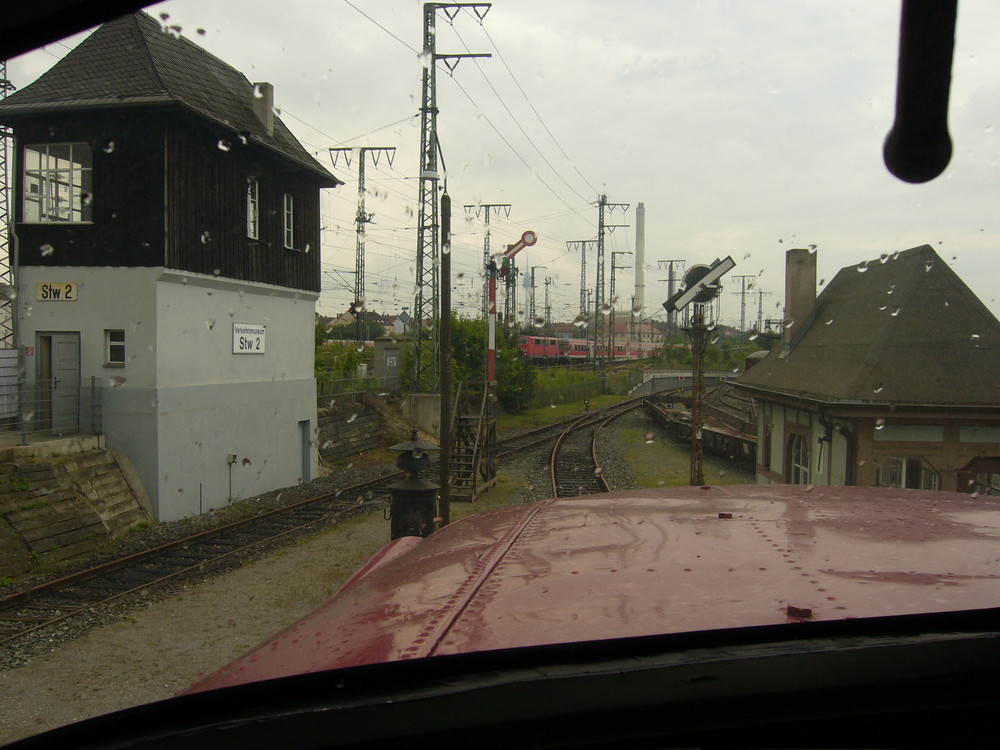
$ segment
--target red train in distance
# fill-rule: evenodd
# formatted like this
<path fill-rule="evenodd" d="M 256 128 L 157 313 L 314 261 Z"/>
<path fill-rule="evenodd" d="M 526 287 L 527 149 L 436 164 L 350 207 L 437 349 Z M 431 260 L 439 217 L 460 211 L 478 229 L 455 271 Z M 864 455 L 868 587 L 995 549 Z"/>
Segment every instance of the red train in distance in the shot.
<path fill-rule="evenodd" d="M 519 347 L 528 359 L 539 364 L 562 364 L 576 362 L 587 362 L 593 360 L 594 342 L 586 339 L 566 339 L 551 337 L 521 335 L 519 339 Z M 614 343 L 613 358 L 623 360 L 643 359 L 655 356 L 661 346 L 653 342 L 624 341 Z M 612 350 L 609 342 L 604 345 L 603 359 L 612 359 Z"/>

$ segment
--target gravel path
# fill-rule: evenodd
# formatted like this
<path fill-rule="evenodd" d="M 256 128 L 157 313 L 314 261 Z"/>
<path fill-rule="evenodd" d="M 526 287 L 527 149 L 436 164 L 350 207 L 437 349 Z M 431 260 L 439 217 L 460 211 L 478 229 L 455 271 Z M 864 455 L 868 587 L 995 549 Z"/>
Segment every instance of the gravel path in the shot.
<path fill-rule="evenodd" d="M 380 512 L 366 513 L 310 535 L 289 546 L 264 552 L 203 576 L 71 622 L 24 645 L 0 650 L 0 744 L 99 714 L 168 697 L 315 608 L 357 567 L 389 539 L 389 525 Z M 687 456 L 682 447 L 674 445 L 640 413 L 619 418 L 607 431 L 600 455 L 603 470 L 614 490 L 637 487 L 637 476 L 645 476 L 647 487 L 663 483 L 672 472 L 686 474 Z M 473 505 L 453 504 L 453 518 L 507 504 L 531 502 L 551 496 L 547 452 L 541 451 L 505 463 L 496 486 Z M 388 466 L 363 466 L 349 466 L 307 485 L 243 502 L 240 512 L 254 512 L 344 486 L 393 469 Z M 214 521 L 206 517 L 190 523 L 160 525 L 122 542 L 116 553 L 182 536 Z M 732 472 L 726 481 L 753 481 L 751 476 Z M 212 515 L 216 523 L 237 510 Z"/>

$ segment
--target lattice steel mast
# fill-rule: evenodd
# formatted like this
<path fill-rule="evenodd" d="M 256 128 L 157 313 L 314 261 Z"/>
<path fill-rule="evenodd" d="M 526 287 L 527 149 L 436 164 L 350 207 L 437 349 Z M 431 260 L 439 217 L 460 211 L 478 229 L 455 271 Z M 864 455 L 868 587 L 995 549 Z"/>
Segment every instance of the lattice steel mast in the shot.
<path fill-rule="evenodd" d="M 610 331 L 609 342 L 609 353 L 611 360 L 615 359 L 616 332 L 615 328 L 616 322 L 616 304 L 617 300 L 616 291 L 616 270 L 628 268 L 630 266 L 619 266 L 616 262 L 616 256 L 629 255 L 634 254 L 630 251 L 613 251 L 612 253 L 610 294 L 611 308 L 609 312 L 609 327 Z"/>
<path fill-rule="evenodd" d="M 550 287 L 554 282 L 552 277 L 546 277 L 544 282 L 545 286 L 544 297 L 544 317 L 545 321 L 543 331 L 546 336 L 552 335 L 552 321 L 551 310 Z"/>
<path fill-rule="evenodd" d="M 491 3 L 424 3 L 423 50 L 421 56 L 423 66 L 421 107 L 420 150 L 416 274 L 416 290 L 414 306 L 415 329 L 414 384 L 415 391 L 429 392 L 438 390 L 438 326 L 434 325 L 439 319 L 439 201 L 437 183 L 439 178 L 438 161 L 440 146 L 437 133 L 436 62 L 443 61 L 449 72 L 453 72 L 462 58 L 491 56 L 487 54 L 436 54 L 436 16 L 438 10 L 443 10 L 450 23 L 463 8 L 471 9 L 481 23 L 491 7 Z"/>
<path fill-rule="evenodd" d="M 594 311 L 595 365 L 604 359 L 607 353 L 607 331 L 605 319 L 600 316 L 605 314 L 607 306 L 605 299 L 605 276 L 604 263 L 605 231 L 613 232 L 615 228 L 627 227 L 627 224 L 608 224 L 605 220 L 605 209 L 610 215 L 619 208 L 623 212 L 628 210 L 630 204 L 620 203 L 608 203 L 607 196 L 602 194 L 598 198 L 599 216 L 597 247 L 597 260 Z"/>
<path fill-rule="evenodd" d="M 757 322 L 757 332 L 759 333 L 763 331 L 764 320 L 763 315 L 762 306 L 763 296 L 773 294 L 769 291 L 766 292 L 758 288 L 758 299 Z"/>
<path fill-rule="evenodd" d="M 366 340 L 365 309 L 365 245 L 366 225 L 373 222 L 374 214 L 366 212 L 365 201 L 366 192 L 365 177 L 365 166 L 369 153 L 372 157 L 373 165 L 377 167 L 381 156 L 384 152 L 391 167 L 396 147 L 338 147 L 329 149 L 333 166 L 337 167 L 337 157 L 343 153 L 348 168 L 353 151 L 358 150 L 359 173 L 358 182 L 358 205 L 356 219 L 357 231 L 355 281 L 354 300 L 351 306 L 352 313 L 355 317 L 355 340 L 359 342 Z"/>
<path fill-rule="evenodd" d="M 597 240 L 575 240 L 566 242 L 567 249 L 571 251 L 579 249 L 581 256 L 580 287 L 580 315 L 586 320 L 589 316 L 589 308 L 587 278 L 586 253 L 592 246 L 596 245 Z"/>
<path fill-rule="evenodd" d="M 733 292 L 741 296 L 740 316 L 740 333 L 746 333 L 745 320 L 746 305 L 747 281 L 752 282 L 756 279 L 756 275 L 733 275 L 732 279 L 741 282 L 741 288 L 739 292 Z"/>
<path fill-rule="evenodd" d="M 464 204 L 465 213 L 474 213 L 478 219 L 483 211 L 485 228 L 483 258 L 484 280 L 483 286 L 481 312 L 484 319 L 488 317 L 489 299 L 489 280 L 486 271 L 491 260 L 490 253 L 490 220 L 491 212 L 495 215 L 502 210 L 509 219 L 511 204 L 483 204 Z"/>
<path fill-rule="evenodd" d="M 14 305 L 15 287 L 12 230 L 12 215 L 10 198 L 9 159 L 13 154 L 13 132 L 6 126 L 0 125 L 0 349 L 13 349 L 16 345 L 16 310 Z M 13 91 L 14 87 L 7 77 L 7 63 L 4 59 L 0 63 L 0 100 L 5 99 L 9 92 Z"/>
<path fill-rule="evenodd" d="M 515 259 L 511 258 L 505 281 L 504 310 L 504 325 L 509 328 L 513 327 L 516 323 L 517 313 L 517 277 L 520 273 L 515 263 Z"/>
<path fill-rule="evenodd" d="M 679 270 L 683 270 L 686 261 L 682 259 L 669 259 L 665 260 L 658 260 L 657 263 L 660 269 L 666 268 L 668 272 L 668 298 L 673 296 L 676 290 L 677 275 L 675 273 L 675 265 Z M 676 336 L 677 311 L 667 311 L 667 337 L 671 344 Z"/>

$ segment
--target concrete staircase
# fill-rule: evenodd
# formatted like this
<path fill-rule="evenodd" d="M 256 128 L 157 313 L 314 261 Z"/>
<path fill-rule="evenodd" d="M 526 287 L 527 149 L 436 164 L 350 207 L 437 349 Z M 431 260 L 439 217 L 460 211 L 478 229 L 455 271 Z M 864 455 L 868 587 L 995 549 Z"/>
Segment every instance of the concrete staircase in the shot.
<path fill-rule="evenodd" d="M 0 577 L 25 573 L 40 564 L 54 564 L 97 551 L 105 543 L 137 523 L 149 518 L 136 497 L 115 457 L 105 450 L 91 450 L 64 456 L 40 459 L 20 459 L 0 464 Z"/>

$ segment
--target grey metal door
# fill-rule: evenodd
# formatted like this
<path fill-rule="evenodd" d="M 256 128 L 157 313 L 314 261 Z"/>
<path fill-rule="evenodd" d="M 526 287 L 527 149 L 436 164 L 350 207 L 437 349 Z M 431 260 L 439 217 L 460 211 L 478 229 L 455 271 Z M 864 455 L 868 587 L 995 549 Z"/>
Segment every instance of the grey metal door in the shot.
<path fill-rule="evenodd" d="M 57 435 L 77 433 L 79 429 L 80 399 L 80 334 L 76 332 L 63 332 L 59 333 L 38 333 L 38 351 L 46 351 L 50 356 L 39 360 L 38 386 L 48 388 L 48 408 L 41 411 L 50 411 L 51 432 Z"/>

